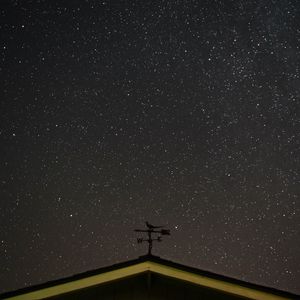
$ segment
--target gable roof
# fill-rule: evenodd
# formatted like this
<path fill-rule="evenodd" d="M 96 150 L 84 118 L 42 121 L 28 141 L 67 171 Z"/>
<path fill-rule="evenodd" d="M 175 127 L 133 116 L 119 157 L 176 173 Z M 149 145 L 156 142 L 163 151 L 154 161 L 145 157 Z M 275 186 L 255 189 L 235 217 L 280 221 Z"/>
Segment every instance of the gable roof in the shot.
<path fill-rule="evenodd" d="M 18 299 L 22 300 L 29 299 L 44 299 L 50 297 L 56 296 L 75 291 L 123 279 L 146 272 L 151 272 L 200 286 L 242 297 L 250 299 L 300 299 L 300 296 L 290 293 L 271 288 L 265 287 L 209 272 L 200 270 L 192 267 L 187 266 L 163 259 L 159 257 L 151 255 L 146 255 L 136 259 L 76 275 L 70 277 L 57 280 L 7 293 L 0 295 L 0 299 Z"/>

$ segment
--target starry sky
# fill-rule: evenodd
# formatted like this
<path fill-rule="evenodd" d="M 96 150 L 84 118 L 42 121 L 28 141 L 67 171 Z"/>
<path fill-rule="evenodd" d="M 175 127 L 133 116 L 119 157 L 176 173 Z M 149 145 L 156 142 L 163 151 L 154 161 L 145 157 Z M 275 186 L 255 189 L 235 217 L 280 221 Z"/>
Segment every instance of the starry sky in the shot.
<path fill-rule="evenodd" d="M 7 291 L 56 279 L 135 258 L 147 253 L 147 244 L 137 244 L 134 228 L 145 228 L 144 221 L 166 226 L 172 233 L 154 246 L 153 254 L 176 262 L 251 282 L 293 292 L 300 293 L 300 200 L 300 2 L 291 0 L 245 0 L 233 1 L 208 0 L 106 1 L 2 0 L 0 4 L 0 74 L 1 78 L 0 161 L 0 292 Z"/>

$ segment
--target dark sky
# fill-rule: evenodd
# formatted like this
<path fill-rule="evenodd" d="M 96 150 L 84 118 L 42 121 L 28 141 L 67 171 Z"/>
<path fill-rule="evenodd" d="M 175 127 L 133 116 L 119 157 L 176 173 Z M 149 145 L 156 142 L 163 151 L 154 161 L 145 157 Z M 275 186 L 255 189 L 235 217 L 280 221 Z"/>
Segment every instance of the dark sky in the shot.
<path fill-rule="evenodd" d="M 144 220 L 168 226 L 172 234 L 154 247 L 154 254 L 170 260 L 244 280 L 299 293 L 300 263 L 300 185 L 300 1 L 285 0 L 223 1 L 174 1 L 57 1 L 1 0 L 0 33 L 1 118 L 0 139 L 0 271 L 1 292 L 60 278 L 137 257 L 146 253 L 147 245 L 137 245 L 134 228 L 144 228 Z"/>

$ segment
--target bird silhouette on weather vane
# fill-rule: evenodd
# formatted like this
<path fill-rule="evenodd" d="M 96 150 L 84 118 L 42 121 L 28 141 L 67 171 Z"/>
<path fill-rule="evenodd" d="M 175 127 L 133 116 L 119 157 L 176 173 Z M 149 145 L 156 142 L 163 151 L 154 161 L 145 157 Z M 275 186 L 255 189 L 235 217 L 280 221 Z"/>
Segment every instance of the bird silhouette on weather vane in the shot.
<path fill-rule="evenodd" d="M 133 231 L 138 232 L 147 233 L 147 238 L 137 238 L 137 242 L 140 243 L 147 242 L 148 244 L 148 255 L 151 255 L 152 253 L 152 246 L 154 241 L 161 242 L 162 240 L 162 236 L 165 235 L 170 235 L 170 230 L 168 229 L 163 229 L 164 226 L 155 226 L 146 221 L 145 223 L 147 227 L 147 229 L 136 229 Z M 153 234 L 158 236 L 155 238 L 152 237 Z"/>

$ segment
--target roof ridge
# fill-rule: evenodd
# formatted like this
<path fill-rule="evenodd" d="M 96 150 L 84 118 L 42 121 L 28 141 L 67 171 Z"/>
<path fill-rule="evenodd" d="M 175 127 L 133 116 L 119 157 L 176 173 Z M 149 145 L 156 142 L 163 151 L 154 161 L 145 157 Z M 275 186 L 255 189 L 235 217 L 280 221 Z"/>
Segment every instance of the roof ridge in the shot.
<path fill-rule="evenodd" d="M 0 295 L 0 298 L 6 297 L 10 297 L 36 291 L 47 288 L 53 287 L 57 285 L 63 284 L 82 279 L 112 271 L 140 264 L 141 263 L 150 262 L 159 264 L 164 266 L 183 271 L 206 277 L 211 279 L 228 282 L 229 283 L 239 285 L 247 288 L 251 288 L 259 291 L 266 292 L 287 297 L 291 297 L 293 299 L 299 299 L 300 295 L 297 295 L 287 291 L 280 290 L 270 287 L 264 286 L 234 278 L 204 270 L 174 262 L 151 254 L 146 254 L 148 255 L 143 255 L 138 258 L 126 261 L 121 262 L 111 265 L 84 272 L 59 279 L 57 279 L 36 285 L 31 286 L 12 291 L 8 291 Z"/>

